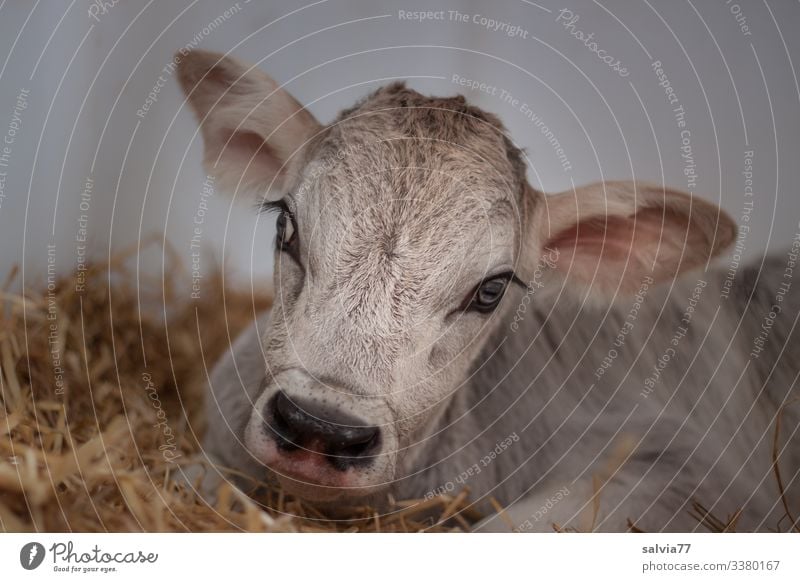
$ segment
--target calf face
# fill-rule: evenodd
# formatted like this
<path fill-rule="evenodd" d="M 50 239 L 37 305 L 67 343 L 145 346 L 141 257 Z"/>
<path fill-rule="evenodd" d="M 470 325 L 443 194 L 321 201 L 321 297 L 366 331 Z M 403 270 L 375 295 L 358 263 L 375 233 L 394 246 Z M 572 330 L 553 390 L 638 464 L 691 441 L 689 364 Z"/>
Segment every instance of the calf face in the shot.
<path fill-rule="evenodd" d="M 580 297 L 607 298 L 637 289 L 644 276 L 662 280 L 704 263 L 732 240 L 735 226 L 716 206 L 660 187 L 624 182 L 599 184 L 545 197 L 527 184 L 522 153 L 511 142 L 497 118 L 467 104 L 462 97 L 430 99 L 397 83 L 380 89 L 324 127 L 263 72 L 222 55 L 196 51 L 181 59 L 180 80 L 203 131 L 206 169 L 234 196 L 255 193 L 264 210 L 277 212 L 274 303 L 268 327 L 261 332 L 266 377 L 243 434 L 248 451 L 277 475 L 288 490 L 315 501 L 362 496 L 385 489 L 419 451 L 456 391 L 468 389 L 471 373 L 493 349 L 501 349 L 509 319 L 546 251 L 549 288 Z"/>

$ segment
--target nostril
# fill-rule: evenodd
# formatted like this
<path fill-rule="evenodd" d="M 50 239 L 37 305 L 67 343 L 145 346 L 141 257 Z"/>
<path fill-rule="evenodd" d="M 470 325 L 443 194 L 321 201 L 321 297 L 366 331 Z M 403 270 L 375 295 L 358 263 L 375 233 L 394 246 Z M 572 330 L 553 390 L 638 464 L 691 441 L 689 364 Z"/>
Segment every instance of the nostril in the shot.
<path fill-rule="evenodd" d="M 332 439 L 326 451 L 327 454 L 345 457 L 358 457 L 366 455 L 379 444 L 380 429 L 376 427 L 343 427 L 339 432 L 338 438 Z"/>
<path fill-rule="evenodd" d="M 380 428 L 376 427 L 351 427 L 340 432 L 340 437 L 333 442 L 329 443 L 325 451 L 325 455 L 332 466 L 341 471 L 345 471 L 351 467 L 362 467 L 370 464 L 378 452 L 381 442 Z"/>
<path fill-rule="evenodd" d="M 283 392 L 279 392 L 276 396 L 271 399 L 267 404 L 264 416 L 267 431 L 275 437 L 279 447 L 284 450 L 293 450 L 297 449 L 300 443 L 297 442 L 299 435 L 297 431 L 297 427 L 293 425 L 293 418 L 297 415 L 290 400 Z"/>

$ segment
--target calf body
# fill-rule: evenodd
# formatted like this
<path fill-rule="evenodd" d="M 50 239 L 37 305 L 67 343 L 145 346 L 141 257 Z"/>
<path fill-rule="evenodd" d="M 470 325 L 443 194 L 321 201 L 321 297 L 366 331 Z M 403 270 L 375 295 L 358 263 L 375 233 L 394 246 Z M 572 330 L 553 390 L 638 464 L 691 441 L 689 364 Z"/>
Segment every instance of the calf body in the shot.
<path fill-rule="evenodd" d="M 229 57 L 196 51 L 181 61 L 180 79 L 203 130 L 207 169 L 234 195 L 255 192 L 265 210 L 278 211 L 274 307 L 237 341 L 212 375 L 206 452 L 218 467 L 204 486 L 210 490 L 227 466 L 252 484 L 277 479 L 286 491 L 325 507 L 428 496 L 467 488 L 484 509 L 492 497 L 507 507 L 505 519 L 487 518 L 477 529 L 534 531 L 570 528 L 581 530 L 689 530 L 699 525 L 688 513 L 694 499 L 719 517 L 742 511 L 737 523 L 744 529 L 787 528 L 788 501 L 797 493 L 797 416 L 790 404 L 798 368 L 793 329 L 799 305 L 786 279 L 785 261 L 772 261 L 757 274 L 741 272 L 733 287 L 708 265 L 735 238 L 735 224 L 715 205 L 657 185 L 610 181 L 547 197 L 527 184 L 524 159 L 495 117 L 468 105 L 463 98 L 429 98 L 397 84 L 380 89 L 324 127 L 268 76 Z M 782 496 L 774 474 L 773 451 L 784 474 Z M 784 433 L 772 443 L 779 412 Z"/>
<path fill-rule="evenodd" d="M 643 287 L 640 297 L 607 308 L 583 307 L 571 300 L 537 296 L 512 331 L 513 317 L 499 330 L 488 345 L 481 365 L 453 398 L 446 411 L 398 472 L 388 489 L 395 498 L 423 498 L 442 493 L 453 494 L 469 486 L 473 500 L 492 496 L 504 506 L 511 521 L 519 531 L 552 531 L 554 525 L 582 530 L 625 531 L 630 523 L 646 531 L 682 531 L 705 530 L 690 513 L 692 501 L 698 501 L 714 515 L 726 519 L 740 511 L 739 531 L 789 529 L 773 468 L 773 451 L 777 450 L 786 493 L 796 512 L 800 491 L 800 440 L 796 405 L 783 408 L 781 434 L 777 444 L 773 443 L 778 412 L 796 396 L 800 357 L 795 321 L 800 307 L 797 292 L 792 292 L 771 329 L 768 348 L 755 357 L 750 356 L 784 273 L 785 262 L 777 255 L 759 271 L 755 266 L 746 270 L 727 299 L 720 298 L 726 274 L 718 271 L 688 273 L 678 284 Z M 243 470 L 258 480 L 270 480 L 269 472 L 243 447 L 242 432 L 266 376 L 256 327 L 265 327 L 268 316 L 244 334 L 213 373 L 206 451 L 223 466 Z M 478 531 L 510 531 L 507 521 L 495 516 L 479 524 Z M 633 325 L 621 346 L 619 337 L 627 322 Z M 615 356 L 608 368 L 602 366 L 610 351 Z M 687 323 L 686 315 L 692 304 L 696 307 Z"/>

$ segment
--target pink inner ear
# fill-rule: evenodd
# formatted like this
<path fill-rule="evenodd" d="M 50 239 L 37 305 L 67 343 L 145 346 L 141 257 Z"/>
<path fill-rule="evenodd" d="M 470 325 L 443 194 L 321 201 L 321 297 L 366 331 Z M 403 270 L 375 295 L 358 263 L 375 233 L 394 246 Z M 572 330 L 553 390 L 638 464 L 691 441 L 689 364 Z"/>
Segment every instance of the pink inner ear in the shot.
<path fill-rule="evenodd" d="M 219 156 L 219 160 L 213 159 L 209 161 L 218 165 L 226 165 L 233 169 L 237 169 L 246 175 L 241 181 L 243 185 L 258 182 L 268 185 L 273 179 L 280 180 L 285 173 L 272 147 L 257 133 L 249 131 L 222 131 L 217 143 L 222 150 L 214 152 L 214 156 Z"/>
<path fill-rule="evenodd" d="M 572 253 L 586 257 L 592 256 L 596 259 L 605 258 L 613 260 L 624 260 L 628 253 L 633 240 L 633 217 L 608 216 L 610 217 L 596 217 L 576 224 L 559 232 L 548 242 L 547 246 L 557 249 L 561 252 Z"/>
<path fill-rule="evenodd" d="M 680 264 L 685 268 L 697 264 L 707 257 L 693 250 L 698 242 L 698 233 L 688 232 L 689 222 L 687 214 L 660 207 L 640 210 L 636 215 L 625 216 L 615 215 L 606 217 L 598 216 L 582 221 L 558 232 L 545 246 L 559 250 L 559 269 L 579 278 L 613 289 L 622 280 L 621 291 L 637 286 L 642 276 L 651 275 L 657 279 L 663 279 L 676 274 Z"/>

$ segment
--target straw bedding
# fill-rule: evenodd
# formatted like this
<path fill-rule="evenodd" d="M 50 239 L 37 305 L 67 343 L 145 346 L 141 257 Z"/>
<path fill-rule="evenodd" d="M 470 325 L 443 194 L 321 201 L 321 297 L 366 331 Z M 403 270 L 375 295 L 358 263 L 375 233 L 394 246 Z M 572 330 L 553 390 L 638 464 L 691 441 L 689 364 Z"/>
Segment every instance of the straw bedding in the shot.
<path fill-rule="evenodd" d="M 4 286 L 0 348 L 0 531 L 457 531 L 470 526 L 467 490 L 456 496 L 394 502 L 393 511 L 379 516 L 372 507 L 356 508 L 346 520 L 331 520 L 275 489 L 256 502 L 224 484 L 214 508 L 207 505 L 189 490 L 167 479 L 176 466 L 198 451 L 202 432 L 203 381 L 212 365 L 255 313 L 269 306 L 269 298 L 225 289 L 222 276 L 204 280 L 199 300 L 177 291 L 187 281 L 179 275 L 171 275 L 165 283 L 137 278 L 129 255 L 108 264 L 96 264 L 79 273 L 46 281 L 40 290 L 13 295 Z"/>

